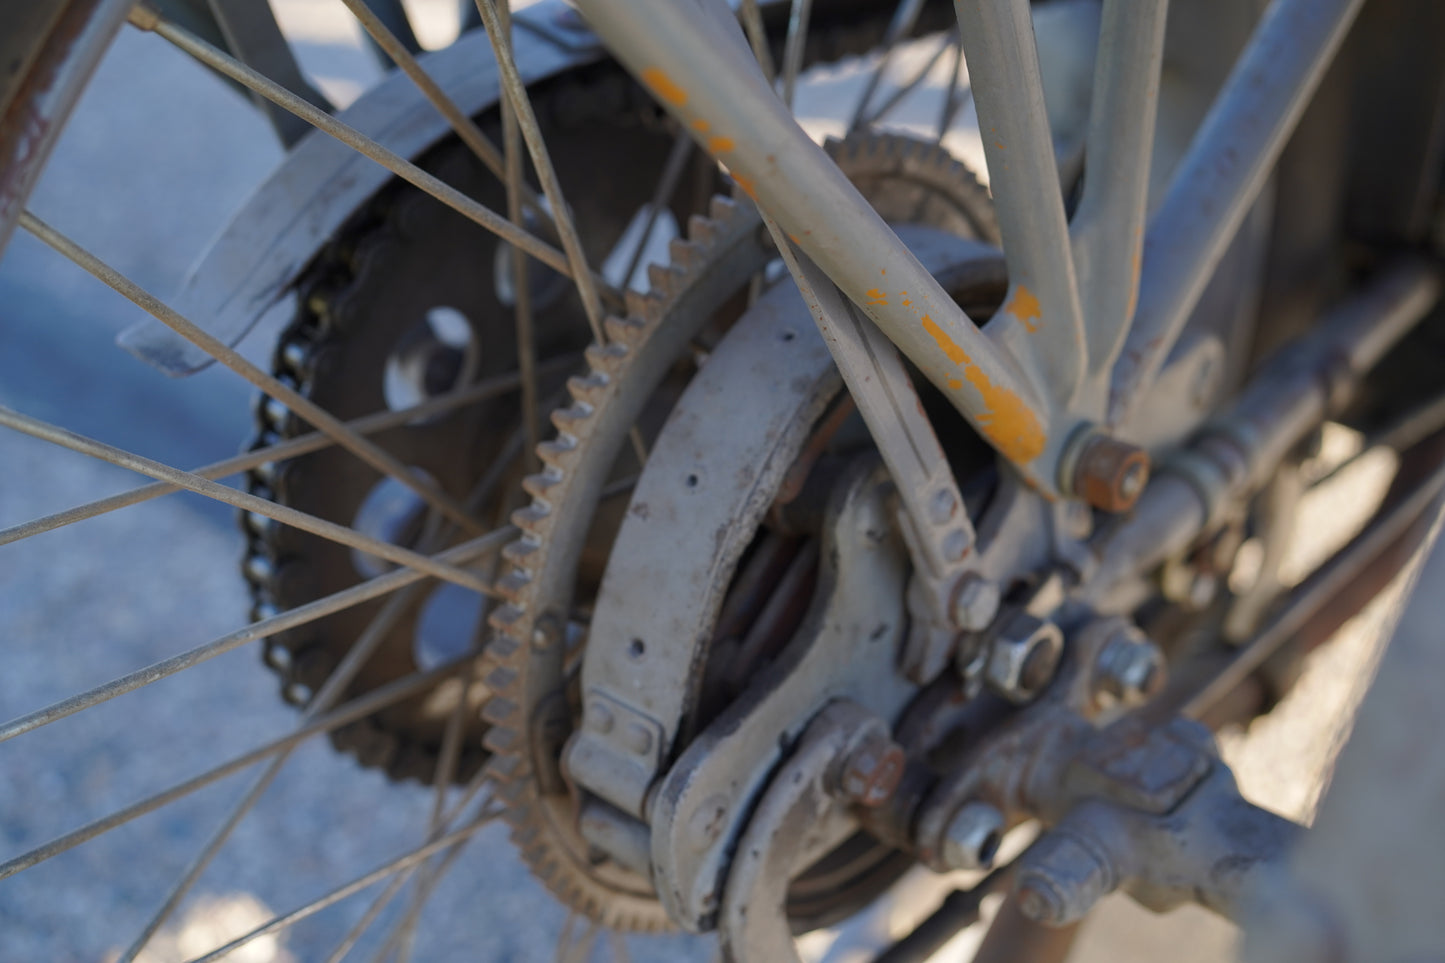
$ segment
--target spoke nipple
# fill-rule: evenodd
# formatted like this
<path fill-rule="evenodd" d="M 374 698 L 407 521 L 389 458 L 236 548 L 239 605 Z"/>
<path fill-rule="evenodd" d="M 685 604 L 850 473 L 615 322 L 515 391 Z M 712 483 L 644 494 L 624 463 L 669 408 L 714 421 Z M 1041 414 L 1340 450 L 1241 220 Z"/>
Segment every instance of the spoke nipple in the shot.
<path fill-rule="evenodd" d="M 1149 480 L 1150 460 L 1147 452 L 1136 446 L 1102 434 L 1093 434 L 1082 443 L 1074 466 L 1071 488 L 1089 505 L 1100 510 L 1117 513 L 1132 509 Z"/>

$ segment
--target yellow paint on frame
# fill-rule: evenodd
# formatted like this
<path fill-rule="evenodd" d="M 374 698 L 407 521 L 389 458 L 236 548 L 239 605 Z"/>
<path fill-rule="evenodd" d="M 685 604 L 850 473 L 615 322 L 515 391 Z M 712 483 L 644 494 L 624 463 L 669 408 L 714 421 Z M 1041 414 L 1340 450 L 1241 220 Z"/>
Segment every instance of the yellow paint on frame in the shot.
<path fill-rule="evenodd" d="M 924 328 L 952 362 L 961 367 L 963 376 L 982 397 L 984 411 L 976 415 L 980 429 L 997 449 L 1013 462 L 1022 465 L 1033 461 L 1044 451 L 1047 439 L 1035 415 L 1019 397 L 1006 388 L 993 384 L 986 374 L 956 342 L 927 314 L 921 320 Z M 954 391 L 963 386 L 956 378 L 946 382 Z"/>
<path fill-rule="evenodd" d="M 1017 284 L 1002 309 L 1012 315 L 1031 333 L 1037 331 L 1041 320 L 1041 307 L 1038 299 L 1025 285 Z"/>
<path fill-rule="evenodd" d="M 644 69 L 641 73 L 641 78 L 646 85 L 655 95 L 668 104 L 677 107 L 685 106 L 688 101 L 688 93 L 675 83 L 666 72 L 659 68 L 651 67 Z"/>

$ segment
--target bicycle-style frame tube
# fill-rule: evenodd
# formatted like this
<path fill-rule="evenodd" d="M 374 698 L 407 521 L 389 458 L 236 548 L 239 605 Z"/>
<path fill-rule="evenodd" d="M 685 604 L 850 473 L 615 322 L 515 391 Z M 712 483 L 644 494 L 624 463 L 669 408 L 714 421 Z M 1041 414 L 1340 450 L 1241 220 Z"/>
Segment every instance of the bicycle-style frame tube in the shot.
<path fill-rule="evenodd" d="M 1070 232 L 1065 215 L 1043 101 L 1028 0 L 955 0 L 1011 277 L 1008 299 L 983 331 L 956 306 L 821 149 L 803 132 L 761 71 L 725 0 L 576 0 L 591 25 L 616 55 L 783 230 L 1027 479 L 1045 494 L 1068 493 L 1062 469 L 1083 427 L 1107 420 L 1111 379 L 1115 410 L 1146 392 L 1189 313 L 1352 20 L 1362 0 L 1274 0 L 1188 152 L 1146 237 L 1144 193 L 1148 178 L 1166 0 L 1105 0 L 1088 149 L 1098 163 Z M 1141 351 L 1131 319 L 1140 287 L 1148 296 L 1139 309 L 1147 342 Z M 1204 176 L 1211 161 L 1226 168 L 1222 176 Z"/>

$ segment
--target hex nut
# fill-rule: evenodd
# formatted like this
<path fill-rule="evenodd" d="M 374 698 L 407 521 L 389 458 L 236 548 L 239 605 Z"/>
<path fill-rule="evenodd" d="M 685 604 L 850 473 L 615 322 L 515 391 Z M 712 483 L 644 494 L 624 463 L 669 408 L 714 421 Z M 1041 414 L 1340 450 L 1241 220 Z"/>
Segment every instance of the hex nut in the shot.
<path fill-rule="evenodd" d="M 976 573 L 965 573 L 959 578 L 951 597 L 949 614 L 955 628 L 965 631 L 981 631 L 989 626 L 997 614 L 1002 600 L 998 584 Z"/>
<path fill-rule="evenodd" d="M 996 856 L 1005 822 L 1003 814 L 994 806 L 986 802 L 975 800 L 966 803 L 957 810 L 945 829 L 942 850 L 943 861 L 951 870 L 988 869 Z"/>
<path fill-rule="evenodd" d="M 869 808 L 877 807 L 888 801 L 897 789 L 905 770 L 906 758 L 903 748 L 886 735 L 875 733 L 863 739 L 848 755 L 844 761 L 839 782 L 839 791 L 847 800 Z"/>
<path fill-rule="evenodd" d="M 1046 688 L 1056 672 L 1062 651 L 1063 639 L 1059 626 L 1025 613 L 1018 613 L 1000 631 L 990 644 L 984 678 L 993 689 L 1011 701 L 1021 704 L 1029 701 Z"/>

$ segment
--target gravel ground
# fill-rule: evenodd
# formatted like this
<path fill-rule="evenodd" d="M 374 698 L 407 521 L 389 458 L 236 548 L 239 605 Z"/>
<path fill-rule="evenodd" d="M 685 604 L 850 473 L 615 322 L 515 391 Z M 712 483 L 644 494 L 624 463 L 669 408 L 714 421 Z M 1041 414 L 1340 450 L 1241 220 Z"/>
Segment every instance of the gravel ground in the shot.
<path fill-rule="evenodd" d="M 172 496 L 0 550 L 0 620 L 7 650 L 0 682 L 0 717 L 9 718 L 174 653 L 244 622 L 247 598 L 234 566 L 243 546 L 228 510 L 192 496 Z M 127 32 L 111 53 L 64 139 L 32 209 L 159 294 L 175 289 L 187 261 L 281 156 L 261 123 L 239 97 L 156 39 Z M 199 464 L 230 455 L 247 432 L 249 390 L 229 372 L 213 371 L 183 382 L 168 381 L 113 347 L 112 338 L 138 311 L 22 234 L 0 262 L 0 402 L 172 464 Z M 274 683 L 248 647 L 144 690 L 0 746 L 0 832 L 8 852 L 19 852 L 288 729 L 296 717 L 277 700 Z M 144 958 L 154 961 L 186 958 L 418 844 L 431 798 L 425 792 L 390 786 L 314 742 L 300 749 L 197 886 L 195 895 Z M 0 884 L 0 960 L 91 961 L 113 958 L 252 777 L 242 774 Z M 1384 606 L 1378 604 L 1317 657 L 1299 690 L 1275 715 L 1225 742 L 1250 797 L 1299 816 L 1309 814 L 1344 714 L 1367 667 Z M 439 893 L 416 945 L 416 960 L 539 960 L 548 958 L 564 914 L 519 863 L 499 826 L 479 835 Z M 133 486 L 130 473 L 9 433 L 0 433 L 0 527 Z M 1233 931 L 1196 909 L 1155 918 L 1117 900 L 1091 920 L 1080 957 L 1090 961 L 1230 959 Z M 340 102 L 374 81 L 376 71 L 348 22 L 321 0 L 281 0 L 280 17 L 302 40 L 299 54 L 320 85 Z M 321 960 L 368 903 L 353 898 L 235 956 L 253 963 Z M 711 951 L 698 941 L 670 938 L 631 944 L 634 960 L 705 960 Z M 426 38 L 443 38 L 452 6 L 432 0 Z M 247 344 L 251 357 L 264 357 L 264 338 Z"/>

